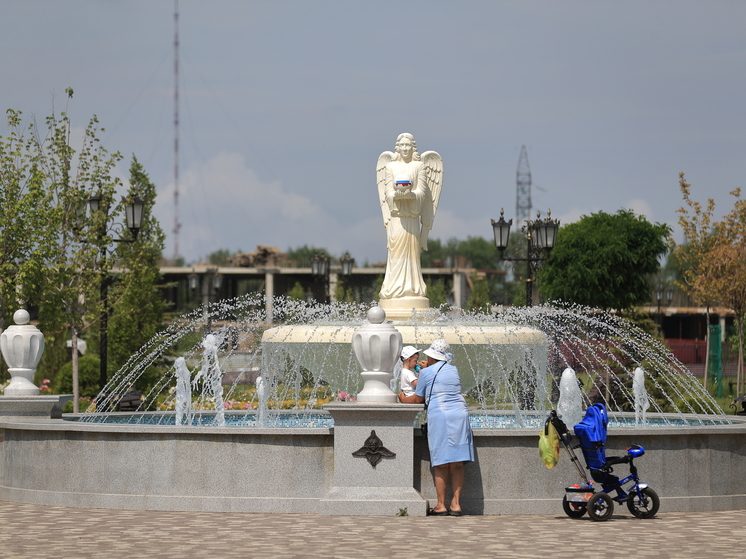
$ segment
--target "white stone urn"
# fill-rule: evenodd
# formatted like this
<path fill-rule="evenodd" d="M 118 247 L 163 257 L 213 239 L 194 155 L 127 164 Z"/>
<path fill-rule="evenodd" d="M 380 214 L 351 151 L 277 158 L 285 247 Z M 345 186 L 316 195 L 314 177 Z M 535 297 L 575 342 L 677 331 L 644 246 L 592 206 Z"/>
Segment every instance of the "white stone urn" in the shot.
<path fill-rule="evenodd" d="M 402 334 L 389 322 L 385 322 L 386 314 L 382 308 L 376 306 L 367 311 L 368 323 L 355 330 L 352 339 L 352 344 L 354 352 L 363 369 L 361 375 L 364 380 L 364 387 L 357 397 L 357 402 L 370 403 L 391 403 L 397 401 L 397 397 L 390 387 L 390 382 L 393 375 L 394 366 L 401 353 L 402 345 Z"/>
<path fill-rule="evenodd" d="M 15 324 L 10 326 L 0 334 L 0 351 L 9 369 L 11 380 L 4 392 L 4 396 L 32 396 L 39 395 L 40 391 L 38 387 L 33 384 L 34 373 L 43 353 L 45 345 L 43 334 L 36 326 L 29 324 L 30 316 L 26 310 L 21 309 L 14 312 L 13 319 Z"/>

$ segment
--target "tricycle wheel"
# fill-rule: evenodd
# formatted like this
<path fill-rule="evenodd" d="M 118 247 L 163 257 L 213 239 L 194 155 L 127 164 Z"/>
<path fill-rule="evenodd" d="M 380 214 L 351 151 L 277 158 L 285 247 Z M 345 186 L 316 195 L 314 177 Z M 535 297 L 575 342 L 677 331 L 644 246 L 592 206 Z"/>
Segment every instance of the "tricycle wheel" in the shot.
<path fill-rule="evenodd" d="M 595 521 L 607 521 L 613 514 L 614 506 L 613 501 L 607 493 L 603 492 L 599 492 L 592 495 L 592 496 L 587 503 L 587 511 L 590 518 Z"/>
<path fill-rule="evenodd" d="M 632 515 L 638 518 L 645 519 L 653 517 L 659 509 L 660 501 L 656 492 L 650 488 L 646 487 L 638 492 L 631 492 L 627 501 L 627 506 Z"/>
<path fill-rule="evenodd" d="M 578 502 L 574 502 L 568 501 L 566 497 L 563 497 L 562 505 L 564 511 L 567 516 L 574 519 L 578 519 L 584 516 L 586 512 L 587 508 L 586 503 Z"/>

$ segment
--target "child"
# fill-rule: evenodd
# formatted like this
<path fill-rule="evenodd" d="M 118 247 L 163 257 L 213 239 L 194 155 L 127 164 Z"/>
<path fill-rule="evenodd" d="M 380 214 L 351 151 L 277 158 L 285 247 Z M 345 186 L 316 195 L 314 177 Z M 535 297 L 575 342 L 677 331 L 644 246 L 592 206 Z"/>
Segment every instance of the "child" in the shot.
<path fill-rule="evenodd" d="M 419 366 L 417 363 L 419 355 L 419 350 L 412 346 L 405 346 L 402 350 L 400 358 L 402 362 L 402 369 L 400 375 L 400 389 L 405 395 L 409 396 L 413 394 L 417 383 L 417 373 L 419 370 Z"/>

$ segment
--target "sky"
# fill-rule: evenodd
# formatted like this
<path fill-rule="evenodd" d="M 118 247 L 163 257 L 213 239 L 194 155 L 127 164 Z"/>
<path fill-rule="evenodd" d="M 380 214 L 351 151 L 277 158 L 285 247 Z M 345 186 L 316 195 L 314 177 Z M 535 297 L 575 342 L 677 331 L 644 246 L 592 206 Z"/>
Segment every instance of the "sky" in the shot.
<path fill-rule="evenodd" d="M 320 0 L 214 1 L 179 0 L 180 70 L 179 254 L 195 263 L 216 249 L 251 251 L 260 243 L 284 249 L 306 245 L 325 247 L 335 256 L 348 250 L 360 264 L 385 261 L 385 234 L 377 198 L 374 166 L 381 151 L 391 150 L 398 132 L 415 133 L 419 151 L 437 150 L 444 159 L 444 186 L 431 238 L 492 237 L 490 222 L 504 206 L 507 219 L 515 215 L 517 164 L 521 146 L 526 144 L 533 177 L 533 210 L 549 210 L 565 225 L 593 212 L 629 208 L 655 222 L 669 223 L 680 239 L 676 210 L 682 205 L 677 173 L 685 171 L 696 199 L 715 198 L 719 216 L 733 206 L 729 192 L 746 179 L 746 3 L 738 1 L 562 1 Z M 64 107 L 66 86 L 76 91 L 68 110 L 79 135 L 94 113 L 105 128 L 104 145 L 125 155 L 118 172 L 124 178 L 133 153 L 144 165 L 159 190 L 155 212 L 167 234 L 165 256 L 174 256 L 173 55 L 173 0 L 0 0 L 0 104 L 37 120 Z"/>

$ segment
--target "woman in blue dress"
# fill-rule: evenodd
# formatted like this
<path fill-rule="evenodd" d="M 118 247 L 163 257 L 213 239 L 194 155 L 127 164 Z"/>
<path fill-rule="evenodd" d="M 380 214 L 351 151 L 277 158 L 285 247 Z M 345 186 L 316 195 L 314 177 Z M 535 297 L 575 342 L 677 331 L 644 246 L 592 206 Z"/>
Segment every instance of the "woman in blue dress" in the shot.
<path fill-rule="evenodd" d="M 474 461 L 473 442 L 466 403 L 461 393 L 460 377 L 457 368 L 448 362 L 450 358 L 450 347 L 444 339 L 437 339 L 423 352 L 428 358 L 427 367 L 421 371 L 414 395 L 406 396 L 401 392 L 398 399 L 404 403 L 425 403 L 427 411 L 428 433 L 428 443 L 433 470 L 437 501 L 436 505 L 428 512 L 432 515 L 443 515 L 448 514 L 459 517 L 462 513 L 460 500 L 464 482 L 464 463 Z M 447 486 L 450 481 L 452 496 L 449 508 L 445 505 Z"/>

